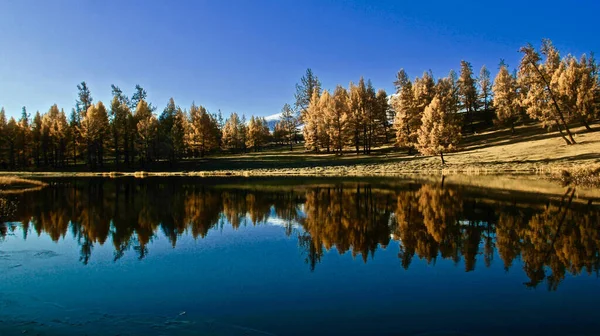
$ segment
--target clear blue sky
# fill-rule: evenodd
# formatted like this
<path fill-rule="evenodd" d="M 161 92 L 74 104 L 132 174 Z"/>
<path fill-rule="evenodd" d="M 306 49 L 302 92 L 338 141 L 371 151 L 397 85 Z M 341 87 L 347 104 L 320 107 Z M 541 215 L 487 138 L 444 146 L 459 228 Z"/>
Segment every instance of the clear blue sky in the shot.
<path fill-rule="evenodd" d="M 396 72 L 404 67 L 412 78 L 431 68 L 436 77 L 446 75 L 451 68 L 458 69 L 461 58 L 471 62 L 476 71 L 485 63 L 494 75 L 501 57 L 514 67 L 519 61 L 518 47 L 527 42 L 538 44 L 542 37 L 551 38 L 564 54 L 600 51 L 598 18 L 600 0 L 580 1 L 428 1 L 220 0 L 133 1 L 39 0 L 0 0 L 0 105 L 6 108 L 8 115 L 18 116 L 24 104 L 32 115 L 36 110 L 45 111 L 55 102 L 69 113 L 77 96 L 76 84 L 86 80 L 95 100 L 110 101 L 110 84 L 118 84 L 129 96 L 137 83 L 148 91 L 149 99 L 161 112 L 171 96 L 179 106 L 188 107 L 194 101 L 214 112 L 219 108 L 227 115 L 233 111 L 250 115 L 269 115 L 279 112 L 284 103 L 293 102 L 294 88 L 307 67 L 311 67 L 323 82 L 325 88 L 333 89 L 337 83 L 346 85 L 362 76 L 372 79 L 374 85 L 391 93 Z"/>

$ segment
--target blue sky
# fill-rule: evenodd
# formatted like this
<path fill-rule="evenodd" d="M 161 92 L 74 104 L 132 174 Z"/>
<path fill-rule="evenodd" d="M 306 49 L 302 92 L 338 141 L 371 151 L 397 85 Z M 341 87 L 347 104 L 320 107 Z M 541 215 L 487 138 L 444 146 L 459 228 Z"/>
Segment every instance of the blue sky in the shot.
<path fill-rule="evenodd" d="M 32 114 L 37 110 L 44 112 L 55 103 L 68 112 L 74 105 L 77 94 L 76 85 L 85 79 L 95 100 L 110 101 L 110 84 L 117 84 L 130 96 L 135 85 L 140 83 L 148 92 L 148 98 L 161 112 L 171 96 L 181 107 L 188 107 L 194 101 L 214 112 L 220 108 L 226 116 L 231 112 L 265 116 L 279 112 L 284 103 L 293 101 L 294 85 L 310 66 L 326 88 L 333 89 L 337 83 L 346 85 L 362 76 L 372 79 L 374 86 L 392 92 L 396 72 L 404 67 L 412 78 L 431 68 L 436 77 L 446 75 L 451 68 L 458 69 L 461 59 L 469 60 L 477 72 L 484 63 L 494 74 L 501 57 L 511 66 L 517 65 L 519 59 L 518 48 L 526 42 L 537 44 L 544 37 L 551 38 L 564 54 L 600 51 L 597 20 L 600 9 L 600 1 L 429 1 L 225 0 L 200 1 L 184 0 L 171 1 L 115 0 L 98 1 L 56 0 L 0 0 L 0 106 L 4 106 L 8 115 L 18 116 L 24 104 Z"/>

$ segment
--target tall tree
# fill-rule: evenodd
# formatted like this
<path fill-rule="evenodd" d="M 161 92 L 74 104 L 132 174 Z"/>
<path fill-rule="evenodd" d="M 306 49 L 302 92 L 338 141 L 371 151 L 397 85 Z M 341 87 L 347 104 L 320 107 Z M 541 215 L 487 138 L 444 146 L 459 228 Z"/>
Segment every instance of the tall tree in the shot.
<path fill-rule="evenodd" d="M 458 80 L 458 93 L 461 109 L 465 111 L 466 118 L 465 119 L 466 124 L 470 127 L 472 133 L 476 132 L 473 124 L 477 110 L 478 96 L 475 79 L 473 77 L 473 73 L 471 63 L 464 61 L 461 61 L 460 76 Z"/>
<path fill-rule="evenodd" d="M 514 134 L 514 128 L 515 124 L 519 119 L 519 108 L 517 98 L 516 79 L 510 74 L 506 65 L 501 63 L 500 69 L 494 81 L 493 89 L 494 97 L 493 106 L 495 107 L 496 115 L 499 124 L 510 126 L 513 134 Z"/>
<path fill-rule="evenodd" d="M 93 99 L 90 91 L 85 81 L 84 81 L 77 85 L 78 93 L 78 100 L 76 100 L 76 106 L 78 130 L 75 135 L 80 135 L 81 133 L 80 129 L 85 126 L 81 126 L 81 120 L 85 118 L 86 113 L 93 103 Z M 84 144 L 86 148 L 87 158 L 87 163 L 91 165 L 91 153 L 90 149 L 91 144 L 85 139 L 80 139 Z"/>
<path fill-rule="evenodd" d="M 113 144 L 114 157 L 116 166 L 118 167 L 120 163 L 121 153 L 128 152 L 128 148 L 130 132 L 128 128 L 128 118 L 131 113 L 126 100 L 114 93 L 114 88 L 113 90 L 113 99 L 111 103 L 111 122 L 110 126 Z"/>
<path fill-rule="evenodd" d="M 4 168 L 8 164 L 5 160 L 4 152 L 5 150 L 5 144 L 7 144 L 6 134 L 7 122 L 6 115 L 4 107 L 1 107 L 0 110 L 0 167 Z"/>
<path fill-rule="evenodd" d="M 240 120 L 237 114 L 234 111 L 226 121 L 223 130 L 223 143 L 225 148 L 235 151 L 241 149 L 240 142 L 241 144 L 240 129 Z"/>
<path fill-rule="evenodd" d="M 78 114 L 75 108 L 73 108 L 69 120 L 70 143 L 72 154 L 73 165 L 76 166 L 77 164 L 77 151 L 80 139 L 80 122 L 79 124 L 80 119 Z"/>
<path fill-rule="evenodd" d="M 281 113 L 281 125 L 283 132 L 285 138 L 290 147 L 290 151 L 293 151 L 293 146 L 296 136 L 298 121 L 290 105 L 286 103 L 283 107 Z"/>
<path fill-rule="evenodd" d="M 6 143 L 8 151 L 8 163 L 11 168 L 15 170 L 16 164 L 16 147 L 19 131 L 18 125 L 15 119 L 11 117 L 8 122 L 3 128 L 3 137 Z"/>
<path fill-rule="evenodd" d="M 244 113 L 242 116 L 238 125 L 239 143 L 243 153 L 246 153 L 247 149 L 246 143 L 247 141 L 248 134 L 247 121 Z"/>
<path fill-rule="evenodd" d="M 101 167 L 103 164 L 105 146 L 107 142 L 110 129 L 108 117 L 108 114 L 104 105 L 101 101 L 95 105 L 91 105 L 81 122 L 81 129 L 80 131 L 87 144 L 87 150 L 88 164 L 93 167 L 97 167 L 98 163 Z"/>
<path fill-rule="evenodd" d="M 40 168 L 41 164 L 42 139 L 42 118 L 38 110 L 32 121 L 32 127 L 31 131 L 33 148 L 32 147 L 33 157 L 37 168 Z"/>
<path fill-rule="evenodd" d="M 453 78 L 453 71 L 449 76 L 439 80 L 436 86 L 436 96 L 425 110 L 422 119 L 422 124 L 418 132 L 418 142 L 417 147 L 421 153 L 428 155 L 440 155 L 442 165 L 446 163 L 442 154 L 455 151 L 461 137 L 460 122 L 457 114 L 458 106 L 458 99 L 455 78 Z"/>
<path fill-rule="evenodd" d="M 414 87 L 403 68 L 398 73 L 397 77 L 398 79 L 395 83 L 398 90 L 391 103 L 396 112 L 394 122 L 394 127 L 396 131 L 396 145 L 402 147 L 407 147 L 410 155 L 417 141 L 417 131 L 420 127 L 421 123 L 422 113 L 418 107 Z"/>
<path fill-rule="evenodd" d="M 186 151 L 185 140 L 186 129 L 188 128 L 187 119 L 184 112 L 182 111 L 180 107 L 177 107 L 174 117 L 174 120 L 172 128 L 171 133 L 173 140 L 173 148 L 176 159 L 181 159 L 185 155 Z"/>
<path fill-rule="evenodd" d="M 478 80 L 480 105 L 483 109 L 483 113 L 488 119 L 488 124 L 490 121 L 488 116 L 491 114 L 489 112 L 489 107 L 493 102 L 490 100 L 492 91 L 492 84 L 489 70 L 488 70 L 484 64 L 481 68 Z"/>
<path fill-rule="evenodd" d="M 328 90 L 324 90 L 319 99 L 318 105 L 319 115 L 317 119 L 319 121 L 317 122 L 318 142 L 320 147 L 326 149 L 327 152 L 330 152 L 331 146 L 331 141 L 328 131 L 333 127 L 330 123 L 331 119 L 327 116 L 334 114 L 334 103 L 333 99 Z"/>
<path fill-rule="evenodd" d="M 543 126 L 547 127 L 553 124 L 557 127 L 562 138 L 568 145 L 576 143 L 569 128 L 565 111 L 559 106 L 559 98 L 556 91 L 556 87 L 551 85 L 553 76 L 557 76 L 557 71 L 560 66 L 560 55 L 549 40 L 545 39 L 542 43 L 541 53 L 545 56 L 545 61 L 541 63 L 542 59 L 540 55 L 530 43 L 519 50 L 523 55 L 519 68 L 517 80 L 518 84 L 521 89 L 520 105 L 525 106 L 530 117 L 541 121 Z"/>
<path fill-rule="evenodd" d="M 188 143 L 194 154 L 198 153 L 202 158 L 209 151 L 218 147 L 218 140 L 217 135 L 215 132 L 216 124 L 216 120 L 212 118 L 206 109 L 202 106 L 197 106 L 193 103 L 189 112 Z"/>
<path fill-rule="evenodd" d="M 175 116 L 177 108 L 173 98 L 170 98 L 165 108 L 159 118 L 159 130 L 161 142 L 160 144 L 160 151 L 162 155 L 168 159 L 171 163 L 175 162 L 176 158 L 175 153 L 173 134 L 172 132 L 175 120 Z"/>
<path fill-rule="evenodd" d="M 431 70 L 427 72 L 424 72 L 421 78 L 416 78 L 413 85 L 415 99 L 416 101 L 416 107 L 419 112 L 423 113 L 426 107 L 430 104 L 433 99 L 435 95 L 435 87 L 436 85 Z"/>
<path fill-rule="evenodd" d="M 308 150 L 318 152 L 320 147 L 319 127 L 320 115 L 319 103 L 320 97 L 319 92 L 316 88 L 313 92 L 312 97 L 308 106 L 306 109 L 304 118 L 303 120 L 304 124 L 303 133 L 305 141 L 305 148 Z"/>
<path fill-rule="evenodd" d="M 79 118 L 83 118 L 85 115 L 88 109 L 92 106 L 93 102 L 93 98 L 92 98 L 90 90 L 85 81 L 84 80 L 81 84 L 77 85 L 78 93 L 78 99 L 76 102 L 76 109 L 79 115 Z"/>
<path fill-rule="evenodd" d="M 316 89 L 318 95 L 322 94 L 321 93 L 321 84 L 317 77 L 315 76 L 310 68 L 308 68 L 305 74 L 301 79 L 300 83 L 296 83 L 296 87 L 295 100 L 296 98 L 295 106 L 300 113 L 298 118 L 301 123 L 304 123 L 305 115 L 309 105 L 312 98 L 313 93 Z"/>
<path fill-rule="evenodd" d="M 335 90 L 332 98 L 333 100 L 333 107 L 326 116 L 328 120 L 328 133 L 333 149 L 340 154 L 342 153 L 344 145 L 348 142 L 348 135 L 349 103 L 349 96 L 347 90 L 339 84 Z"/>
<path fill-rule="evenodd" d="M 380 125 L 377 119 L 377 107 L 376 92 L 372 84 L 371 80 L 367 80 L 366 89 L 364 92 L 363 100 L 364 104 L 363 117 L 363 154 L 369 154 L 373 145 L 375 144 L 375 137 L 377 130 Z M 360 81 L 359 84 L 360 87 Z"/>
<path fill-rule="evenodd" d="M 19 120 L 19 135 L 18 144 L 19 160 L 19 164 L 22 168 L 28 166 L 28 162 L 30 155 L 30 136 L 29 115 L 27 112 L 25 105 L 24 107 L 23 105 L 21 117 Z"/>
<path fill-rule="evenodd" d="M 367 88 L 363 78 L 361 77 L 357 86 L 350 82 L 349 92 L 350 102 L 349 126 L 351 134 L 353 146 L 355 147 L 357 155 L 360 153 L 361 135 L 365 129 L 365 118 L 367 106 Z"/>
<path fill-rule="evenodd" d="M 266 142 L 268 137 L 269 133 L 268 127 L 266 125 L 266 121 L 262 118 L 251 116 L 247 129 L 247 133 L 246 146 L 253 149 L 256 152 L 260 151 Z"/>
<path fill-rule="evenodd" d="M 597 106 L 599 87 L 597 66 L 593 57 L 588 59 L 586 55 L 582 55 L 579 61 L 573 56 L 569 55 L 563 59 L 552 80 L 553 87 L 555 87 L 558 97 L 559 104 L 562 109 L 566 111 L 568 121 L 572 122 L 577 121 L 582 123 L 587 130 L 591 130 L 590 123 L 594 122 L 599 114 Z"/>
<path fill-rule="evenodd" d="M 137 151 L 139 154 L 142 164 L 149 163 L 153 158 L 152 152 L 154 140 L 155 140 L 158 126 L 158 122 L 151 110 L 149 105 L 145 100 L 141 99 L 138 104 L 134 116 L 136 122 L 137 136 Z"/>
<path fill-rule="evenodd" d="M 377 92 L 375 99 L 375 119 L 378 124 L 380 131 L 377 138 L 381 138 L 383 143 L 388 143 L 388 136 L 390 125 L 389 118 L 388 118 L 390 107 L 388 101 L 388 96 L 386 91 L 380 88 Z"/>

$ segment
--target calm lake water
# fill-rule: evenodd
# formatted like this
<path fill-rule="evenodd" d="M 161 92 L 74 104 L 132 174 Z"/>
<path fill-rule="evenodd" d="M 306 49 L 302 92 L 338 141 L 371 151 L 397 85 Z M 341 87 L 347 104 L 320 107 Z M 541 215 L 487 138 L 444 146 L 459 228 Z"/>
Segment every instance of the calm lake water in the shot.
<path fill-rule="evenodd" d="M 50 179 L 48 188 L 4 196 L 15 206 L 0 222 L 0 335 L 263 335 L 600 335 L 600 320 L 597 309 L 600 298 L 600 201 L 579 197 L 576 190 L 565 188 L 561 195 L 505 191 L 448 184 L 407 182 L 392 179 L 340 180 L 283 179 L 131 178 L 103 179 Z"/>

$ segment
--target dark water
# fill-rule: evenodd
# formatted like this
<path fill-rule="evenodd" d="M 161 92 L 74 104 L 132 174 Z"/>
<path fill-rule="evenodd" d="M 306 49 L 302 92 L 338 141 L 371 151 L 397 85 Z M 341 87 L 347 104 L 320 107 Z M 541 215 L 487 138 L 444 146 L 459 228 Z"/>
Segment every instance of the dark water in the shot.
<path fill-rule="evenodd" d="M 0 335 L 279 335 L 600 335 L 597 307 L 600 302 L 600 206 L 598 200 L 579 198 L 575 189 L 565 189 L 562 195 L 502 191 L 437 183 L 411 183 L 394 180 L 258 180 L 169 178 L 53 180 L 44 190 L 5 196 L 15 208 L 0 223 Z"/>

